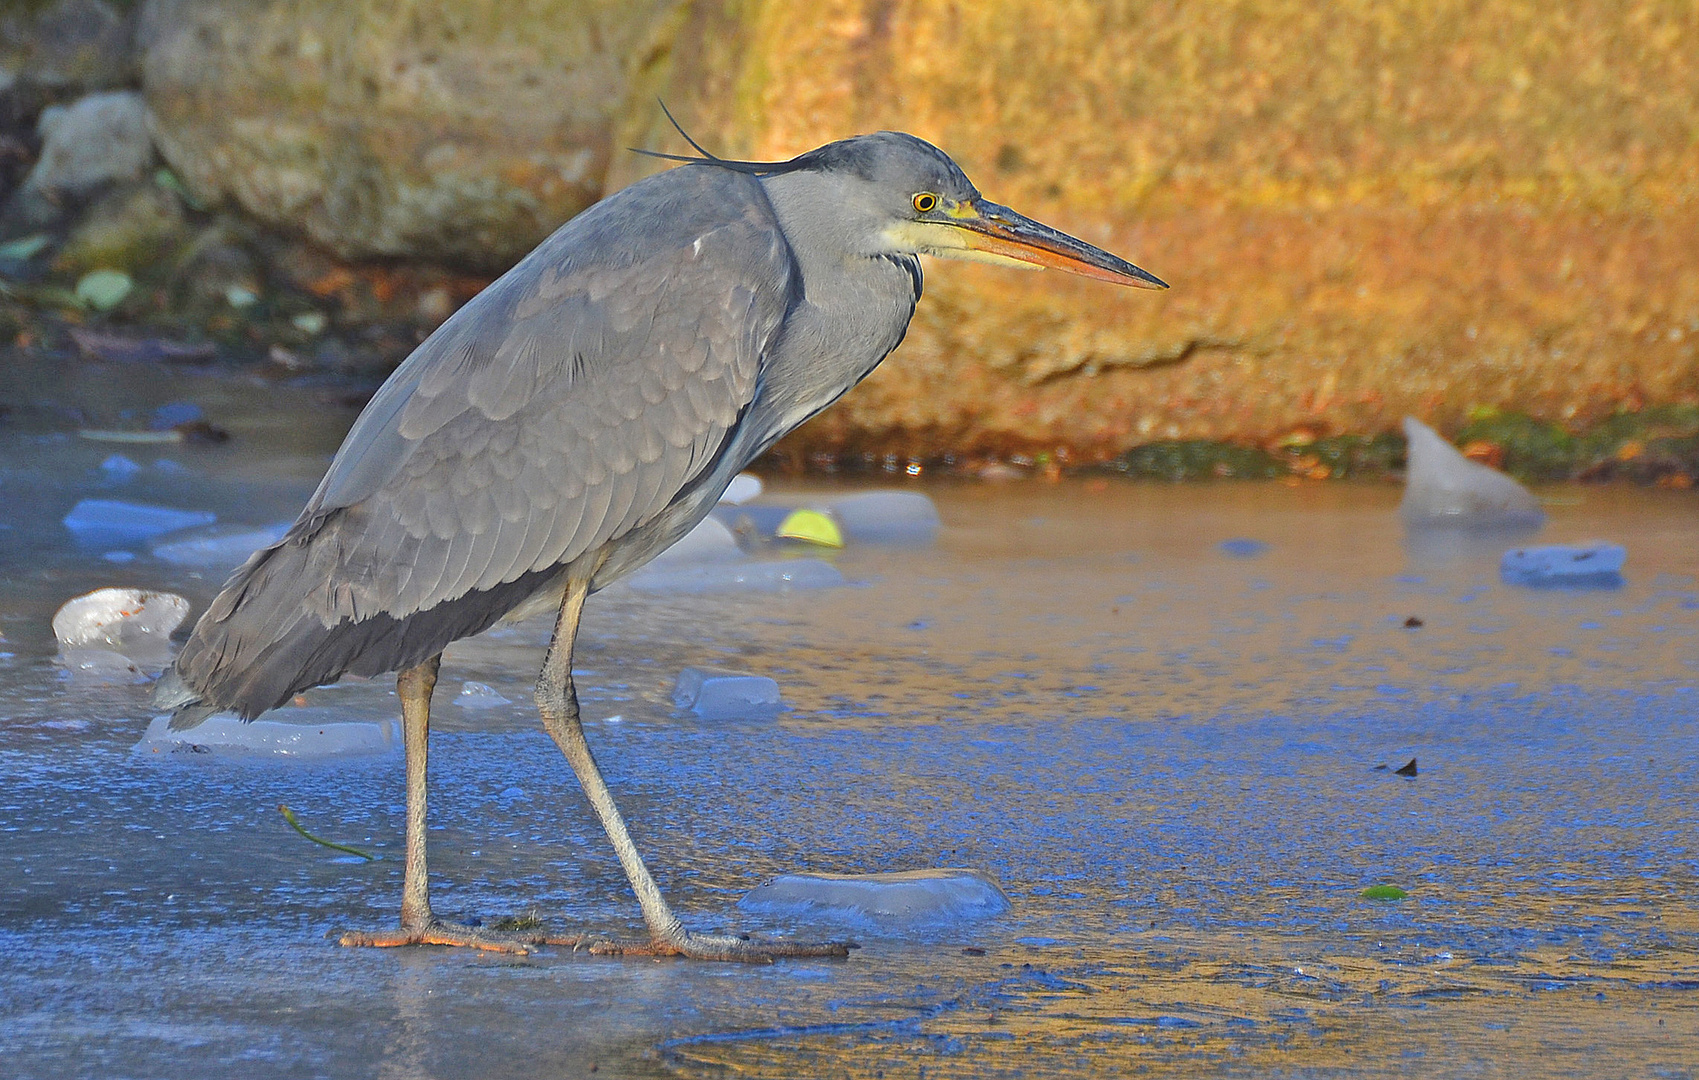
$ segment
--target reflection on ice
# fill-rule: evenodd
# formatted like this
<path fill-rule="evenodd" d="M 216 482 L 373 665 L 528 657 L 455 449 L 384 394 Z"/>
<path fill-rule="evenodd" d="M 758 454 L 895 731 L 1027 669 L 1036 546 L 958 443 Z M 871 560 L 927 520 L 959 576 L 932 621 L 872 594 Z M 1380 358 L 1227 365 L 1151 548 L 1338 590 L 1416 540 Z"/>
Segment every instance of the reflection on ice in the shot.
<path fill-rule="evenodd" d="M 130 657 L 109 649 L 72 647 L 62 649 L 53 659 L 63 670 L 63 677 L 78 683 L 93 685 L 126 685 L 151 681 L 154 673 L 147 672 Z"/>
<path fill-rule="evenodd" d="M 753 592 L 782 592 L 800 589 L 830 588 L 845 584 L 843 574 L 829 563 L 816 559 L 793 559 L 777 561 L 722 563 L 690 565 L 651 565 L 628 579 L 633 588 L 645 591 L 695 594 L 748 591 Z"/>
<path fill-rule="evenodd" d="M 1582 545 L 1554 545 L 1514 549 L 1505 552 L 1500 565 L 1500 576 L 1505 583 L 1536 588 L 1621 588 L 1624 582 L 1620 572 L 1627 556 L 1623 546 L 1603 541 Z"/>
<path fill-rule="evenodd" d="M 680 671 L 673 695 L 675 707 L 692 712 L 705 719 L 728 719 L 759 715 L 769 715 L 781 707 L 780 692 L 777 682 L 769 677 L 705 668 L 689 667 Z"/>
<path fill-rule="evenodd" d="M 298 707 L 274 711 L 267 718 L 245 723 L 231 713 L 216 714 L 194 728 L 183 731 L 169 730 L 169 715 L 156 716 L 131 753 L 145 756 L 193 753 L 220 756 L 264 756 L 312 758 L 398 751 L 402 745 L 398 722 L 392 719 L 376 722 L 353 722 L 331 718 L 343 715 L 339 710 L 322 707 Z"/>
<path fill-rule="evenodd" d="M 743 910 L 780 915 L 811 916 L 876 926 L 893 932 L 1002 915 L 1011 906 L 1006 895 L 990 875 L 972 869 L 932 869 L 927 870 L 859 875 L 817 874 L 785 874 L 766 882 L 747 893 L 737 904 Z"/>

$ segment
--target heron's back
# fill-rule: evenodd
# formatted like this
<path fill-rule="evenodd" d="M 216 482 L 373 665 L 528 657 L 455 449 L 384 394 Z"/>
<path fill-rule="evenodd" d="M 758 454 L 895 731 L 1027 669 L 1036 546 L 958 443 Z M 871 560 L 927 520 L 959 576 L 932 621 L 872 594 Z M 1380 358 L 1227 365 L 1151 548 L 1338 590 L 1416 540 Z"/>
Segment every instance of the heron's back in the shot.
<path fill-rule="evenodd" d="M 736 470 L 726 453 L 756 393 L 762 365 L 801 294 L 795 261 L 758 180 L 729 170 L 690 167 L 663 173 L 604 200 L 567 224 L 445 323 L 390 377 L 358 418 L 320 486 L 287 536 L 240 567 L 201 619 L 154 698 L 185 727 L 222 708 L 252 717 L 347 672 L 370 675 L 419 663 L 577 573 L 590 578 L 616 549 L 619 574 L 635 568 L 699 520 Z"/>

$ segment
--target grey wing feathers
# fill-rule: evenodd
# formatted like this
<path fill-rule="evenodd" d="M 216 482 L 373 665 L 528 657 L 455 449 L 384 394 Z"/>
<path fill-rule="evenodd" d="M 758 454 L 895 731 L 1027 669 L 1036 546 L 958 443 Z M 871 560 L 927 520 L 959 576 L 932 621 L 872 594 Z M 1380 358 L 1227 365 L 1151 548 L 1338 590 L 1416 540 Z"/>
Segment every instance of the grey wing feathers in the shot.
<path fill-rule="evenodd" d="M 582 214 L 452 318 L 397 371 L 364 411 L 287 543 L 309 540 L 324 549 L 307 607 L 325 625 L 384 613 L 398 618 L 578 557 L 654 517 L 709 464 L 755 393 L 761 357 L 781 326 L 795 286 L 790 254 L 757 181 L 725 170 L 692 168 L 670 172 Z"/>

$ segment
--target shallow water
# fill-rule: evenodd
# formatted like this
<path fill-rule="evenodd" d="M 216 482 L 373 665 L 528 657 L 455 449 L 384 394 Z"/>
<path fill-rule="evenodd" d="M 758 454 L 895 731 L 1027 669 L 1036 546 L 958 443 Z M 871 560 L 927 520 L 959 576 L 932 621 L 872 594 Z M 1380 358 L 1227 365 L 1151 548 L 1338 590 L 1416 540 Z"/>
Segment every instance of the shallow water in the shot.
<path fill-rule="evenodd" d="M 439 950 L 340 950 L 325 935 L 392 923 L 399 896 L 402 796 L 399 753 L 305 761 L 130 753 L 150 722 L 146 686 L 84 686 L 61 680 L 47 620 L 63 600 L 103 584 L 172 589 L 203 606 L 219 578 L 148 556 L 117 564 L 73 545 L 58 519 L 80 498 L 125 498 L 217 512 L 223 522 L 259 526 L 293 515 L 353 414 L 332 392 L 140 369 L 82 367 L 0 383 L 14 408 L 1 426 L 0 596 L 0 1076 L 581 1076 L 775 1076 L 1463 1075 L 1691 1077 L 1699 1060 L 1699 793 L 1699 499 L 1691 493 L 1579 487 L 1544 492 L 1551 518 L 1538 543 L 1612 539 L 1629 548 L 1622 590 L 1536 592 L 1499 583 L 1498 555 L 1515 541 L 1411 545 L 1396 520 L 1397 488 L 1341 485 L 927 484 L 945 525 L 932 547 L 851 546 L 835 558 L 849 587 L 778 594 L 669 595 L 616 586 L 590 602 L 577 677 L 591 741 L 658 880 L 693 928 L 860 940 L 850 960 L 747 967 L 587 958 L 556 950 L 516 959 Z M 432 738 L 432 899 L 444 915 L 488 919 L 534 908 L 553 926 L 635 931 L 636 904 L 567 767 L 525 706 L 548 627 L 535 621 L 458 644 L 447 657 Z M 1014 907 L 991 921 L 896 935 L 867 926 L 763 920 L 734 907 L 747 888 L 782 871 L 871 872 L 969 866 L 994 873 Z M 789 709 L 757 720 L 705 721 L 673 710 L 674 679 L 691 664 L 774 677 Z M 181 398 L 236 435 L 226 446 L 157 448 L 91 444 L 75 428 L 120 426 Z M 381 679 L 312 691 L 307 702 L 358 721 L 392 716 L 393 688 Z M 373 864 L 307 843 L 276 812 L 283 802 L 315 833 L 383 856 Z M 454 700 L 464 680 L 483 682 L 512 704 L 462 709 Z M 114 451 L 145 465 L 120 485 L 97 468 Z M 1410 892 L 1400 903 L 1358 897 L 1383 882 Z"/>

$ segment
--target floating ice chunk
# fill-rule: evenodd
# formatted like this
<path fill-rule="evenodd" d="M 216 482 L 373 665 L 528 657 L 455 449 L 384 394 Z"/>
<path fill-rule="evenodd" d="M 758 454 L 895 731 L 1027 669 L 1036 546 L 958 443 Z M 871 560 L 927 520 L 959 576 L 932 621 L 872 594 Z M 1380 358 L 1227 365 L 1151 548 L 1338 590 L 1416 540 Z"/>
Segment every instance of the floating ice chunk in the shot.
<path fill-rule="evenodd" d="M 647 567 L 664 569 L 693 564 L 742 560 L 744 556 L 732 532 L 723 522 L 711 517 L 706 518 L 682 538 L 653 559 Z"/>
<path fill-rule="evenodd" d="M 465 681 L 455 701 L 461 708 L 476 709 L 492 708 L 511 704 L 511 700 L 500 694 L 488 684 L 472 681 Z"/>
<path fill-rule="evenodd" d="M 291 523 L 284 522 L 258 529 L 216 526 L 191 534 L 164 538 L 150 548 L 154 556 L 173 565 L 233 568 L 241 564 L 255 551 L 275 543 L 288 531 Z"/>
<path fill-rule="evenodd" d="M 1251 558 L 1259 556 L 1269 551 L 1269 544 L 1254 539 L 1238 538 L 1222 541 L 1218 546 L 1219 550 L 1230 556 L 1238 558 Z"/>
<path fill-rule="evenodd" d="M 1399 511 L 1408 525 L 1452 524 L 1486 526 L 1534 526 L 1544 521 L 1544 514 L 1534 497 L 1514 479 L 1485 465 L 1470 460 L 1436 432 L 1410 416 L 1402 421 L 1408 442 L 1406 489 Z"/>
<path fill-rule="evenodd" d="M 121 653 L 105 648 L 72 647 L 61 649 L 53 660 L 63 669 L 62 678 L 78 683 L 93 685 L 127 685 L 151 681 L 152 676 L 135 660 Z"/>
<path fill-rule="evenodd" d="M 971 869 L 937 869 L 861 875 L 812 874 L 785 874 L 754 888 L 737 902 L 743 910 L 788 915 L 816 915 L 875 924 L 887 929 L 943 924 L 995 916 L 1009 910 L 1009 898 L 988 874 Z"/>
<path fill-rule="evenodd" d="M 142 466 L 122 454 L 112 454 L 102 461 L 99 467 L 108 479 L 121 482 L 129 479 L 141 470 Z"/>
<path fill-rule="evenodd" d="M 195 511 L 112 500 L 86 499 L 78 502 L 62 523 L 83 543 L 93 546 L 102 546 L 137 542 L 169 532 L 210 524 L 216 521 L 216 514 L 204 511 Z"/>
<path fill-rule="evenodd" d="M 189 601 L 174 594 L 125 588 L 103 588 L 73 599 L 61 607 L 52 619 L 52 629 L 63 650 L 86 649 L 109 650 L 121 654 L 144 669 L 158 672 L 170 659 L 169 635 L 182 623 L 189 610 Z"/>
<path fill-rule="evenodd" d="M 747 561 L 677 566 L 647 567 L 630 578 L 631 587 L 644 591 L 695 594 L 742 592 L 786 592 L 796 590 L 837 587 L 844 584 L 843 575 L 835 566 L 818 559 L 794 559 L 762 562 Z"/>
<path fill-rule="evenodd" d="M 1595 542 L 1582 545 L 1555 545 L 1513 549 L 1505 552 L 1500 563 L 1500 576 L 1504 583 L 1539 588 L 1620 588 L 1624 582 L 1620 572 L 1626 558 L 1625 547 L 1613 543 Z"/>
<path fill-rule="evenodd" d="M 692 712 L 705 719 L 728 719 L 757 715 L 769 715 L 781 708 L 779 687 L 775 680 L 767 677 L 706 668 L 688 667 L 679 672 L 673 696 L 675 707 Z"/>
<path fill-rule="evenodd" d="M 940 517 L 932 500 L 920 492 L 886 490 L 867 492 L 836 499 L 828 505 L 850 541 L 879 544 L 925 544 L 933 541 L 940 527 Z"/>
<path fill-rule="evenodd" d="M 161 406 L 154 411 L 149 422 L 150 429 L 157 431 L 167 430 L 186 423 L 191 423 L 205 419 L 204 410 L 196 403 L 185 401 L 177 401 Z"/>
<path fill-rule="evenodd" d="M 759 496 L 765 488 L 759 477 L 749 473 L 739 473 L 730 483 L 718 502 L 725 504 L 737 505 Z"/>
<path fill-rule="evenodd" d="M 141 739 L 132 750 L 133 754 L 209 753 L 221 756 L 266 756 L 308 758 L 391 752 L 403 746 L 398 723 L 392 719 L 375 722 L 333 720 L 341 711 L 325 707 L 306 706 L 273 711 L 267 718 L 247 723 L 228 713 L 214 714 L 198 726 L 182 731 L 169 730 L 169 715 L 156 716 Z"/>

